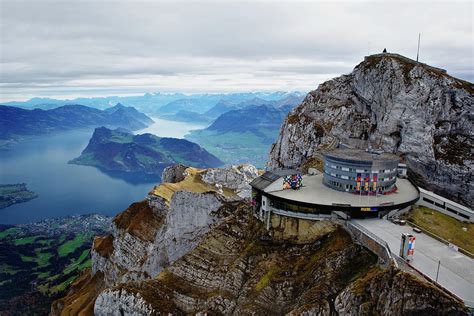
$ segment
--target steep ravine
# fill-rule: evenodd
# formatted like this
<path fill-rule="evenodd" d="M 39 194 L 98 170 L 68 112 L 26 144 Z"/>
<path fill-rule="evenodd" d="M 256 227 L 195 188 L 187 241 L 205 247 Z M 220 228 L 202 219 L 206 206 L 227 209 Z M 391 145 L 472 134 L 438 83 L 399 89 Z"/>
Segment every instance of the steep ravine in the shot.
<path fill-rule="evenodd" d="M 272 147 L 269 157 L 268 168 L 294 168 L 320 165 L 321 152 L 340 143 L 361 149 L 374 148 L 398 154 L 407 165 L 411 178 L 422 187 L 469 206 L 474 205 L 473 178 L 474 163 L 472 158 L 474 130 L 473 116 L 474 92 L 474 84 L 450 76 L 443 71 L 395 54 L 381 54 L 370 56 L 354 68 L 353 72 L 325 82 L 307 95 L 303 103 L 290 112 L 282 126 L 278 140 Z"/>
<path fill-rule="evenodd" d="M 380 314 L 384 315 L 425 314 L 436 311 L 441 314 L 466 315 L 465 310 L 458 301 L 421 280 L 392 268 L 384 269 L 377 265 L 377 257 L 365 248 L 353 242 L 349 234 L 337 223 L 326 221 L 307 224 L 297 221 L 282 221 L 269 233 L 252 214 L 249 199 L 248 182 L 257 175 L 257 170 L 250 166 L 204 170 L 177 166 L 166 170 L 163 178 L 176 182 L 163 184 L 153 189 L 147 200 L 133 204 L 126 210 L 115 217 L 112 235 L 96 238 L 93 248 L 93 269 L 72 285 L 67 296 L 54 302 L 50 315 L 155 315 L 171 313 L 177 315 L 204 312 L 211 314 L 247 314 L 266 315 L 270 314 L 353 315 Z M 295 231 L 305 238 L 295 238 Z"/>

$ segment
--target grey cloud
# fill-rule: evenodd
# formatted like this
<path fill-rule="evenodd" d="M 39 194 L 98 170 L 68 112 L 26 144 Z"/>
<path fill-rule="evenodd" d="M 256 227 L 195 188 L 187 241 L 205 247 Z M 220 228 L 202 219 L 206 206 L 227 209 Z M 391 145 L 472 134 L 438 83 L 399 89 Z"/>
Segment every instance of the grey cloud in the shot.
<path fill-rule="evenodd" d="M 187 91 L 199 89 L 231 90 L 248 89 L 250 84 L 271 89 L 288 86 L 285 90 L 314 88 L 319 82 L 303 82 L 311 78 L 322 80 L 330 75 L 349 72 L 368 53 L 380 52 L 385 46 L 390 51 L 396 51 L 413 58 L 416 54 L 417 33 L 422 32 L 422 61 L 447 69 L 452 74 L 468 79 L 473 77 L 472 14 L 472 2 L 451 1 L 347 2 L 232 2 L 70 1 L 41 1 L 1 0 L 1 97 L 22 98 L 22 86 L 29 94 L 60 93 L 71 94 L 72 88 L 108 91 L 108 85 L 120 94 L 120 86 L 116 82 L 119 78 L 124 92 L 139 90 L 140 76 L 146 83 L 140 88 L 157 90 L 165 87 L 179 91 Z M 247 74 L 252 80 L 232 80 L 237 74 Z M 195 81 L 209 80 L 214 84 L 208 87 Z M 171 88 L 169 80 L 177 85 Z"/>

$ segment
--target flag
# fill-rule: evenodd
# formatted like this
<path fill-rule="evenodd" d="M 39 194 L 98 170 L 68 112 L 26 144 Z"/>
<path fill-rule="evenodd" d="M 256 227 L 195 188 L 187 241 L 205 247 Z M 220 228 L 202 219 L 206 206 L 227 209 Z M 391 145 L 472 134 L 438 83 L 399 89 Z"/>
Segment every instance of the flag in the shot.
<path fill-rule="evenodd" d="M 357 191 L 360 191 L 361 187 L 360 189 L 361 181 L 361 174 L 359 174 L 361 173 L 357 174 L 356 183 Z"/>
<path fill-rule="evenodd" d="M 378 178 L 377 174 L 374 174 L 373 177 L 373 189 L 376 193 L 377 191 L 377 182 Z"/>
<path fill-rule="evenodd" d="M 370 175 L 367 174 L 365 178 L 365 191 L 369 191 L 369 185 L 370 179 Z"/>

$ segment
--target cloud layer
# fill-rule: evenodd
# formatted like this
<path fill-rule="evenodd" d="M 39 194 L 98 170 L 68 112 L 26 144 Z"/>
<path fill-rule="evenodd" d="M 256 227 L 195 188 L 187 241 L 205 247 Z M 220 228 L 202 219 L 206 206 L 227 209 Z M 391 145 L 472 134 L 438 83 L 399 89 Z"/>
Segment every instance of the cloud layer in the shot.
<path fill-rule="evenodd" d="M 471 1 L 461 2 L 413 2 L 364 2 L 360 1 L 342 2 L 208 2 L 186 1 L 162 2 L 140 1 L 40 1 L 0 0 L 1 28 L 0 77 L 1 101 L 29 98 L 33 96 L 71 97 L 80 96 L 142 93 L 148 91 L 209 92 L 263 90 L 310 90 L 326 79 L 348 72 L 368 53 L 380 52 L 384 48 L 414 58 L 416 54 L 417 35 L 422 32 L 421 61 L 447 69 L 450 74 L 472 81 L 474 77 L 473 62 L 473 5 Z"/>

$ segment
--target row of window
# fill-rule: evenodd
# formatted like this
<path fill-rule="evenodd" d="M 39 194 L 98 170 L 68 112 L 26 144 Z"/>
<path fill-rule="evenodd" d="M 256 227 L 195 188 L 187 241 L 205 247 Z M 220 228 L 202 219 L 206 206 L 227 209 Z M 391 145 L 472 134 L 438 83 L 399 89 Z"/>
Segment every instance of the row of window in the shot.
<path fill-rule="evenodd" d="M 347 167 L 343 167 L 338 165 L 330 164 L 327 165 L 333 169 L 351 172 L 364 173 L 388 173 L 395 172 L 396 170 L 396 168 L 392 169 L 372 170 L 366 169 L 359 169 Z"/>
<path fill-rule="evenodd" d="M 356 185 L 348 184 L 344 185 L 336 181 L 332 181 L 330 180 L 326 182 L 335 187 L 338 187 L 342 189 L 350 190 L 356 190 L 357 188 L 357 186 Z M 389 189 L 394 186 L 393 185 L 390 185 L 386 186 L 377 186 L 378 192 L 383 192 L 388 189 Z M 365 189 L 363 185 L 362 184 L 358 190 L 365 191 Z M 372 192 L 373 192 L 373 186 L 369 186 L 369 191 Z"/>
<path fill-rule="evenodd" d="M 356 177 L 349 176 L 336 174 L 334 173 L 330 173 L 328 174 L 334 177 L 348 180 L 352 180 L 355 181 L 356 179 Z M 378 178 L 378 182 L 379 180 L 381 182 L 394 180 L 397 177 L 393 176 L 392 177 L 384 178 Z M 361 178 L 361 182 L 365 182 L 365 178 L 363 175 Z M 370 181 L 373 182 L 373 178 L 371 177 Z"/>
<path fill-rule="evenodd" d="M 431 204 L 443 209 L 444 209 L 450 212 L 466 219 L 470 219 L 471 218 L 467 215 L 457 211 L 445 205 L 447 204 L 444 203 L 442 204 L 432 200 L 425 197 L 423 197 L 423 201 L 424 201 Z"/>
<path fill-rule="evenodd" d="M 270 206 L 276 209 L 293 212 L 308 213 L 329 214 L 331 214 L 331 210 L 323 210 L 310 207 L 301 206 L 281 201 L 274 200 L 270 200 L 269 205 L 270 203 Z"/>

